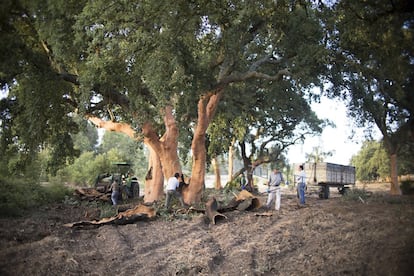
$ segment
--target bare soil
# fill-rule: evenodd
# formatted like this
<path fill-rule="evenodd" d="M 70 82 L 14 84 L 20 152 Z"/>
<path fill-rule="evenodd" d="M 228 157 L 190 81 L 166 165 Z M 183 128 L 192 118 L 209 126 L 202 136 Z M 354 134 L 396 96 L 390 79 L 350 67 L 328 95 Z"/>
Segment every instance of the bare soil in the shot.
<path fill-rule="evenodd" d="M 316 194 L 308 191 L 306 208 L 299 208 L 294 191 L 284 190 L 282 196 L 282 210 L 277 214 L 274 210 L 271 216 L 265 216 L 266 210 L 240 211 L 225 212 L 227 219 L 221 219 L 214 225 L 210 225 L 203 214 L 182 215 L 178 213 L 158 216 L 155 220 L 141 221 L 126 225 L 107 225 L 97 228 L 79 230 L 65 227 L 64 224 L 81 220 L 96 219 L 99 214 L 98 210 L 87 204 L 59 204 L 35 210 L 22 218 L 0 219 L 0 275 L 412 275 L 414 268 L 414 200 L 413 196 L 392 197 L 387 195 L 377 185 L 370 197 L 353 200 L 344 200 L 333 190 L 329 200 L 320 200 Z M 261 202 L 265 203 L 266 195 L 259 195 Z"/>

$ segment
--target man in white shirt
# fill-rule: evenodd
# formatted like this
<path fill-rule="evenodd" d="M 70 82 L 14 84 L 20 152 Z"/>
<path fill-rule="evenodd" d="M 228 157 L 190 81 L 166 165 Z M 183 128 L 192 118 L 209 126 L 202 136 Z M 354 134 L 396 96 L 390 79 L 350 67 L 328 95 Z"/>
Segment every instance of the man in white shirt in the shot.
<path fill-rule="evenodd" d="M 300 165 L 298 169 L 299 173 L 296 176 L 297 189 L 299 198 L 299 206 L 304 206 L 305 204 L 305 198 L 306 180 L 306 174 L 304 170 L 304 166 L 302 165 Z"/>
<path fill-rule="evenodd" d="M 178 191 L 177 190 L 179 186 L 179 182 L 178 177 L 179 179 L 180 175 L 179 173 L 175 173 L 174 176 L 169 178 L 167 183 L 166 190 L 166 195 L 165 208 L 168 210 L 170 206 L 170 203 L 173 196 L 177 197 L 178 198 L 180 202 L 182 207 L 186 207 L 185 206 L 181 193 Z"/>
<path fill-rule="evenodd" d="M 267 209 L 270 209 L 273 202 L 276 198 L 275 209 L 277 211 L 279 211 L 281 202 L 281 194 L 280 185 L 283 181 L 283 177 L 281 173 L 282 172 L 279 172 L 277 168 L 274 168 L 270 175 L 268 183 L 268 197 L 266 205 Z"/>

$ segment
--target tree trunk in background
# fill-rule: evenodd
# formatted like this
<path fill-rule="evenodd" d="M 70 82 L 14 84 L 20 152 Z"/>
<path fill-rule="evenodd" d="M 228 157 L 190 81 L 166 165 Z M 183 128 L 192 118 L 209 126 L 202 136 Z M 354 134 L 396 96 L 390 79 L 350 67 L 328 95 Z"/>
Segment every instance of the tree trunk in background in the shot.
<path fill-rule="evenodd" d="M 145 180 L 144 198 L 144 202 L 149 203 L 160 200 L 164 194 L 163 189 L 164 183 L 164 179 L 163 175 L 160 161 L 157 154 L 153 151 L 151 147 L 148 147 L 149 151 L 149 165 L 147 173 Z"/>
<path fill-rule="evenodd" d="M 222 188 L 221 183 L 220 164 L 219 166 L 218 158 L 216 157 L 212 159 L 212 163 L 215 177 L 215 182 L 214 187 L 216 190 L 220 190 Z"/>
<path fill-rule="evenodd" d="M 387 130 L 384 126 L 383 128 L 380 128 L 380 130 L 383 135 L 383 140 L 385 148 L 389 156 L 390 160 L 390 174 L 391 179 L 390 192 L 391 195 L 400 195 L 402 194 L 398 181 L 398 162 L 397 158 L 398 144 L 398 136 L 394 136 L 388 135 Z"/>
<path fill-rule="evenodd" d="M 394 153 L 390 155 L 391 175 L 391 181 L 390 194 L 393 195 L 400 195 L 402 194 L 401 190 L 399 186 L 398 179 L 398 172 L 397 159 L 397 155 L 398 154 Z"/>
<path fill-rule="evenodd" d="M 228 169 L 228 182 L 231 182 L 232 181 L 233 171 L 233 145 L 235 143 L 232 143 L 232 145 L 229 146 L 229 152 Z"/>

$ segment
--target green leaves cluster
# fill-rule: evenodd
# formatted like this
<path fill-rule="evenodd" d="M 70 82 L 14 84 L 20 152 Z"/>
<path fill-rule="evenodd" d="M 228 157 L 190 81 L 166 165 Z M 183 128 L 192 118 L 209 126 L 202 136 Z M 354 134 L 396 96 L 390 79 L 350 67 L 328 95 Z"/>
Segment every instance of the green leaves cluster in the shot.
<path fill-rule="evenodd" d="M 370 1 L 339 1 L 328 18 L 332 19 L 331 24 L 332 48 L 333 59 L 332 66 L 332 95 L 342 95 L 349 100 L 349 112 L 351 117 L 356 119 L 360 125 L 376 125 L 382 133 L 388 154 L 395 154 L 403 144 L 412 143 L 412 137 L 409 133 L 413 130 L 414 97 L 412 91 L 414 66 L 413 62 L 414 52 L 413 36 L 414 30 L 414 7 L 404 0 L 392 1 Z"/>
<path fill-rule="evenodd" d="M 357 155 L 353 156 L 351 162 L 356 168 L 356 178 L 361 181 L 375 181 L 380 178 L 384 179 L 390 175 L 389 158 L 384 148 L 380 142 L 367 140 L 365 141 Z"/>
<path fill-rule="evenodd" d="M 33 208 L 41 206 L 48 203 L 63 201 L 65 197 L 70 195 L 72 191 L 60 184 L 51 184 L 47 186 L 42 186 L 33 179 L 22 179 L 18 180 L 14 179 L 4 178 L 0 176 L 0 216 L 2 217 L 22 215 L 25 212 Z"/>

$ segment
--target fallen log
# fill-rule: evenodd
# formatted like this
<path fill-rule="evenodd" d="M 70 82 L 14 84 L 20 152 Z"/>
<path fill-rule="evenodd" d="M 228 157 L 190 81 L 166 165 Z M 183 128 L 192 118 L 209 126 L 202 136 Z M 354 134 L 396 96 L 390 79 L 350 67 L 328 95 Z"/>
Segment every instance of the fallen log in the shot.
<path fill-rule="evenodd" d="M 261 207 L 261 203 L 259 199 L 249 192 L 245 190 L 242 190 L 236 197 L 236 201 L 241 202 L 246 202 L 248 203 L 244 203 L 241 207 L 239 203 L 238 209 L 241 210 L 251 210 L 256 209 Z"/>
<path fill-rule="evenodd" d="M 72 223 L 65 224 L 64 226 L 72 228 L 78 228 L 76 229 L 85 228 L 92 228 L 99 227 L 103 225 L 113 224 L 116 225 L 123 225 L 132 223 L 153 218 L 156 216 L 156 212 L 154 208 L 140 204 L 132 209 L 127 210 L 118 214 L 118 215 L 108 218 L 104 218 L 100 220 L 85 221 L 81 221 Z"/>
<path fill-rule="evenodd" d="M 213 197 L 209 199 L 206 204 L 206 214 L 212 224 L 216 224 L 216 219 L 220 219 L 222 218 L 227 219 L 227 217 L 217 211 L 218 207 L 218 205 L 216 199 Z"/>

